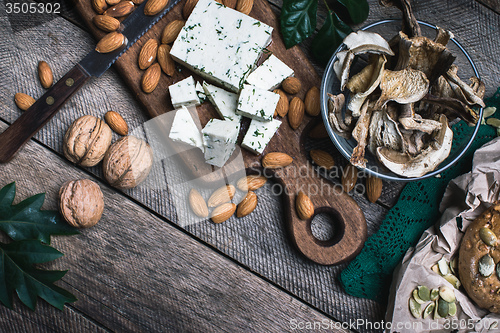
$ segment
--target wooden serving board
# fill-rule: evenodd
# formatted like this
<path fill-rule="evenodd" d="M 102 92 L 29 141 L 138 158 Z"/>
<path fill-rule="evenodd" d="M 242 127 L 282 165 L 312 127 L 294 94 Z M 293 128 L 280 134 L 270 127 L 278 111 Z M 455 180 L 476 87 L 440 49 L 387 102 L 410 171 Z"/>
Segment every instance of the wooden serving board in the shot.
<path fill-rule="evenodd" d="M 284 186 L 285 191 L 283 196 L 289 233 L 295 245 L 306 257 L 319 264 L 328 265 L 345 262 L 357 254 L 361 249 L 366 239 L 366 221 L 359 207 L 351 197 L 344 193 L 338 193 L 338 187 L 334 188 L 332 183 L 319 176 L 313 169 L 307 158 L 307 153 L 303 146 L 305 130 L 312 118 L 306 115 L 298 130 L 293 130 L 285 117 L 281 126 L 270 142 L 264 153 L 273 152 L 285 152 L 294 158 L 293 164 L 284 169 L 266 173 Z M 116 61 L 115 67 L 143 106 L 148 115 L 153 118 L 173 109 L 168 91 L 168 86 L 194 73 L 180 66 L 172 77 L 163 74 L 156 89 L 150 94 L 143 93 L 140 84 L 144 71 L 140 70 L 137 63 L 138 55 L 145 42 L 151 38 L 159 40 L 164 27 L 173 20 L 182 19 L 182 10 L 185 1 L 181 1 L 138 41 Z M 321 80 L 303 52 L 297 46 L 287 50 L 279 33 L 279 23 L 266 0 L 256 0 L 250 15 L 255 18 L 273 27 L 272 42 L 268 49 L 295 71 L 295 75 L 302 82 L 302 90 L 295 95 L 303 99 L 307 90 L 314 86 L 319 87 Z M 296 213 L 295 206 L 296 194 L 301 190 L 309 195 L 315 207 L 315 214 L 322 213 L 331 214 L 336 222 L 336 235 L 328 241 L 320 241 L 313 236 L 311 230 L 312 218 L 307 221 L 300 220 Z M 90 0 L 75 0 L 77 9 L 98 41 L 105 33 L 93 26 L 92 19 L 96 14 L 92 8 Z M 211 167 L 197 159 L 190 158 L 185 161 L 188 169 L 196 170 L 199 176 L 210 176 L 214 174 Z M 210 118 L 218 117 L 216 111 L 208 101 L 196 108 L 203 126 Z M 243 149 L 242 153 L 246 167 L 260 165 L 261 157 Z M 249 123 L 243 122 L 243 132 Z M 199 77 L 194 74 L 195 80 L 200 81 Z M 303 172 L 304 165 L 309 172 Z M 204 169 L 199 167 L 204 165 Z"/>

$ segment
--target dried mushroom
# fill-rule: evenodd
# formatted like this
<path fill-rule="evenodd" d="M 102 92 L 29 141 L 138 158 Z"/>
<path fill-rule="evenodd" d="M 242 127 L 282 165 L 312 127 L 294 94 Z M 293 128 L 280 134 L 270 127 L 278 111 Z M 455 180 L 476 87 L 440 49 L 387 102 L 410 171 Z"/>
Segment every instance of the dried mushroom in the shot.
<path fill-rule="evenodd" d="M 330 124 L 333 126 L 333 130 L 339 135 L 347 139 L 349 139 L 351 136 L 352 127 L 346 123 L 346 119 L 351 118 L 346 116 L 344 119 L 342 113 L 342 109 L 344 105 L 345 101 L 345 96 L 342 94 L 336 95 L 328 94 L 329 98 L 328 100 L 329 120 Z M 346 114 L 348 111 L 346 109 Z"/>
<path fill-rule="evenodd" d="M 420 100 L 427 94 L 429 87 L 429 81 L 422 71 L 407 68 L 399 71 L 384 70 L 380 83 L 380 88 L 382 92 L 374 108 L 379 108 L 389 101 L 395 101 L 401 104 L 404 104 L 416 102 Z"/>
<path fill-rule="evenodd" d="M 364 156 L 365 154 L 365 148 L 367 144 L 368 138 L 370 121 L 372 112 L 369 101 L 366 101 L 363 105 L 361 109 L 361 114 L 352 132 L 352 137 L 356 140 L 358 144 L 353 150 L 350 160 L 351 164 L 357 167 L 365 168 L 367 160 Z"/>
<path fill-rule="evenodd" d="M 459 78 L 457 74 L 458 68 L 454 65 L 446 72 L 445 76 L 452 89 L 462 102 L 468 103 L 466 104 L 471 105 L 478 105 L 485 108 L 485 105 L 481 97 L 477 96 L 476 93 L 471 86 L 468 85 Z M 481 91 L 480 88 L 481 83 L 477 83 L 477 91 Z M 474 85 L 474 79 L 470 79 L 472 80 Z"/>
<path fill-rule="evenodd" d="M 423 119 L 420 115 L 416 114 L 414 108 L 414 103 L 401 105 L 401 111 L 400 115 L 398 119 L 400 124 L 407 130 L 416 130 L 424 132 L 430 134 L 435 131 L 440 129 L 442 124 L 438 121 L 430 119 Z"/>

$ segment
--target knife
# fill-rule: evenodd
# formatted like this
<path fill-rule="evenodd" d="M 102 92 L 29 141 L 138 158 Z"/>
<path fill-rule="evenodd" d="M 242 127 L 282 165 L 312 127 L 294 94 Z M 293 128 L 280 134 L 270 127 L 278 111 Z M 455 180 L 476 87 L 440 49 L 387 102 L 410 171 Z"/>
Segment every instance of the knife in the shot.
<path fill-rule="evenodd" d="M 92 77 L 99 77 L 146 32 L 152 27 L 181 0 L 170 0 L 167 6 L 154 16 L 148 16 L 144 14 L 145 1 L 139 6 L 122 22 L 120 31 L 126 38 L 126 45 L 113 52 L 104 54 L 93 50 L 89 53 L 67 73 L 0 135 L 0 163 L 7 163 L 23 145 L 29 140 L 54 116 L 69 98 Z"/>

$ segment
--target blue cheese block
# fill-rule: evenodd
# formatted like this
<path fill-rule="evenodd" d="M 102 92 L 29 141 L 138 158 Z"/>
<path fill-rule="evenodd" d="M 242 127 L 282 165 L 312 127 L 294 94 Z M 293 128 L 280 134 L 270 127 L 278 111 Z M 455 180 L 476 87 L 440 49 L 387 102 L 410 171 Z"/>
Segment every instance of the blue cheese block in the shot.
<path fill-rule="evenodd" d="M 204 90 L 210 101 L 214 106 L 219 115 L 225 120 L 234 120 L 239 122 L 241 120 L 241 116 L 236 114 L 236 110 L 238 105 L 238 94 L 233 93 L 225 90 L 216 86 L 204 82 L 203 85 Z"/>
<path fill-rule="evenodd" d="M 172 103 L 174 108 L 178 108 L 182 106 L 199 105 L 200 103 L 195 87 L 195 82 L 192 76 L 187 78 L 169 86 L 169 90 Z"/>
<path fill-rule="evenodd" d="M 237 114 L 262 121 L 268 121 L 272 120 L 280 95 L 272 92 L 249 85 L 244 85 L 239 97 L 236 113 Z"/>
<path fill-rule="evenodd" d="M 265 122 L 253 119 L 250 124 L 249 128 L 245 136 L 241 145 L 245 148 L 257 154 L 262 154 L 262 153 L 280 126 L 282 121 L 275 119 Z"/>
<path fill-rule="evenodd" d="M 199 0 L 175 41 L 170 53 L 174 60 L 187 67 L 208 80 L 238 93 L 247 77 L 253 69 L 263 50 L 270 43 L 273 28 L 257 20 L 212 0 Z"/>
<path fill-rule="evenodd" d="M 280 86 L 283 80 L 290 76 L 294 76 L 294 71 L 284 63 L 275 56 L 272 53 L 264 62 L 249 75 L 246 81 L 249 84 L 265 90 L 273 90 Z"/>
<path fill-rule="evenodd" d="M 182 106 L 182 108 L 176 111 L 169 134 L 169 138 L 177 142 L 181 142 L 194 147 L 199 148 L 204 152 L 204 144 L 203 140 L 202 135 L 191 115 L 189 111 L 186 107 Z"/>
<path fill-rule="evenodd" d="M 205 148 L 205 159 L 207 163 L 218 167 L 222 167 L 230 157 L 235 150 L 237 138 L 239 133 L 239 123 L 232 121 L 228 121 L 217 119 L 211 119 L 203 129 L 202 131 Z"/>

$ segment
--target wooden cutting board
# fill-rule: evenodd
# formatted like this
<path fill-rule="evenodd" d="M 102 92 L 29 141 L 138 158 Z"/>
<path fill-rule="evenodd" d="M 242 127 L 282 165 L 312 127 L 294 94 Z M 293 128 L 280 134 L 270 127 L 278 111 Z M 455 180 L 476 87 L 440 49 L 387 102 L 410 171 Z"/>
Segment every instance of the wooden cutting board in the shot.
<path fill-rule="evenodd" d="M 266 173 L 283 185 L 285 190 L 283 195 L 288 230 L 295 245 L 306 257 L 319 264 L 328 265 L 341 263 L 350 259 L 360 251 L 366 239 L 366 223 L 363 213 L 353 199 L 344 193 L 339 193 L 339 188 L 318 175 L 309 163 L 303 143 L 312 118 L 306 115 L 300 127 L 293 131 L 285 117 L 281 126 L 270 142 L 264 153 L 273 152 L 285 152 L 294 158 L 293 164 L 284 169 Z M 118 59 L 114 65 L 151 118 L 173 110 L 167 86 L 193 74 L 187 69 L 180 66 L 172 77 L 162 74 L 159 84 L 151 94 L 142 93 L 140 82 L 144 71 L 140 70 L 137 64 L 138 55 L 145 42 L 151 38 L 159 40 L 164 27 L 173 20 L 182 19 L 182 10 L 185 1 L 181 1 L 123 55 Z M 302 83 L 302 90 L 295 95 L 303 99 L 307 90 L 314 86 L 319 87 L 321 80 L 303 52 L 297 46 L 287 50 L 279 33 L 279 22 L 266 0 L 256 0 L 250 15 L 255 18 L 273 27 L 272 42 L 268 49 L 295 71 L 295 75 Z M 300 220 L 296 213 L 295 206 L 296 194 L 300 191 L 308 193 L 315 208 L 315 214 L 322 213 L 330 214 L 335 222 L 335 236 L 327 241 L 316 240 L 311 231 L 312 218 L 306 221 Z M 93 26 L 92 19 L 96 14 L 92 8 L 90 0 L 76 0 L 76 7 L 97 41 L 106 34 Z M 218 116 L 213 107 L 208 101 L 197 107 L 202 126 L 210 119 Z M 212 168 L 194 159 L 186 159 L 187 169 L 195 170 L 210 179 Z M 261 157 L 242 149 L 246 167 L 260 165 Z M 249 123 L 243 122 L 243 132 Z M 200 81 L 199 77 L 194 74 L 195 80 Z M 200 169 L 200 165 L 205 165 L 205 169 Z M 307 171 L 303 172 L 304 165 Z"/>

